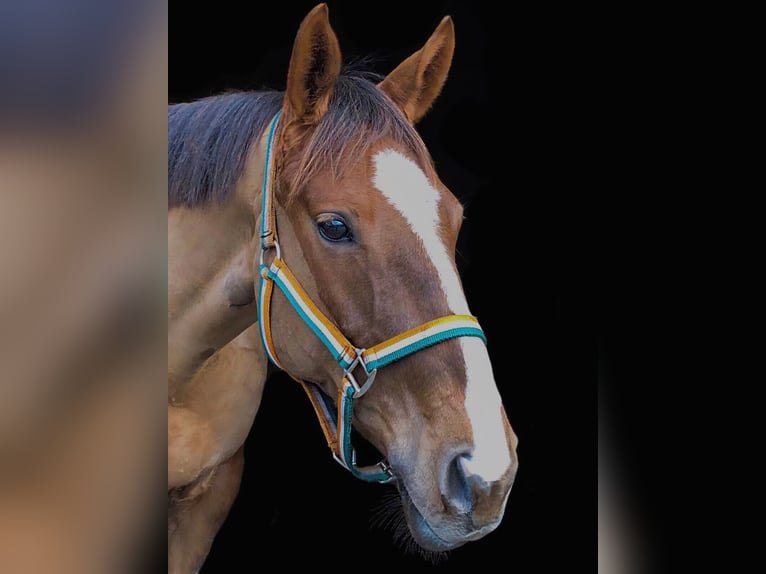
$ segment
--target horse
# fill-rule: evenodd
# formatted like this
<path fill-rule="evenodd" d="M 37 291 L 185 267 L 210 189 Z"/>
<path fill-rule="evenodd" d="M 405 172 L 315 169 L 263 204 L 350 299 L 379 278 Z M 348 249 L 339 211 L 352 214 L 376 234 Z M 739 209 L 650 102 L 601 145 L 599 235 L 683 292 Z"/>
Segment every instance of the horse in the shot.
<path fill-rule="evenodd" d="M 484 331 L 469 309 L 454 256 L 465 208 L 441 180 L 416 125 L 432 106 L 445 84 L 455 48 L 454 22 L 446 15 L 423 45 L 383 77 L 344 64 L 326 4 L 319 4 L 305 16 L 297 30 L 288 66 L 285 90 L 235 91 L 168 106 L 168 568 L 174 573 L 199 571 L 239 491 L 244 462 L 243 447 L 259 408 L 265 383 L 273 371 L 285 372 L 305 389 L 333 457 L 358 480 L 395 484 L 412 540 L 425 552 L 444 553 L 490 534 L 502 520 L 518 466 L 517 441 L 495 382 Z M 380 462 L 364 466 L 358 462 L 353 437 L 360 437 L 380 453 Z"/>

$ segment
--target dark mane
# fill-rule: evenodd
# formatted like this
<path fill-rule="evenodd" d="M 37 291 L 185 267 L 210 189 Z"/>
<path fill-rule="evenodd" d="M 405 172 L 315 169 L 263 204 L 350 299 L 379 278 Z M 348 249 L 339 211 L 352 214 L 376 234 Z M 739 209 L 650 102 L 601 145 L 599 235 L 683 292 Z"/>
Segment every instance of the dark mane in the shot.
<path fill-rule="evenodd" d="M 261 92 L 239 92 L 210 97 L 193 102 L 170 105 L 168 111 L 168 207 L 184 206 L 191 207 L 203 205 L 213 201 L 222 202 L 235 186 L 243 171 L 250 146 L 261 134 L 269 121 L 282 106 L 283 93 L 265 91 Z"/>
<path fill-rule="evenodd" d="M 169 106 L 168 127 L 168 205 L 194 207 L 225 200 L 241 176 L 251 144 L 261 136 L 269 121 L 281 107 L 284 94 L 280 92 L 237 92 Z M 292 189 L 297 190 L 320 169 L 329 169 L 338 176 L 350 158 L 361 157 L 371 144 L 385 137 L 390 138 L 415 153 L 425 167 L 430 167 L 430 159 L 423 143 L 413 127 L 388 97 L 378 89 L 376 76 L 347 68 L 337 81 L 328 109 L 310 136 L 298 169 L 293 176 Z"/>

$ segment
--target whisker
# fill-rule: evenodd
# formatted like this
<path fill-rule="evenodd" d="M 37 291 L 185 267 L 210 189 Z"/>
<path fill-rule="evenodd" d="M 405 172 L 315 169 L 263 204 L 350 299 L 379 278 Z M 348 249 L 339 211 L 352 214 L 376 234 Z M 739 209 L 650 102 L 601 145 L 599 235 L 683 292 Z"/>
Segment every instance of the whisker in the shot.
<path fill-rule="evenodd" d="M 445 562 L 449 556 L 449 552 L 444 552 L 428 550 L 419 545 L 412 535 L 409 528 L 398 491 L 393 488 L 384 492 L 379 503 L 373 508 L 369 526 L 373 528 L 390 532 L 395 546 L 399 547 L 405 555 L 418 556 L 423 560 L 435 565 Z"/>
<path fill-rule="evenodd" d="M 392 530 L 398 517 L 404 517 L 398 492 L 395 488 L 384 492 L 378 505 L 373 508 L 373 513 L 370 520 L 371 527 L 383 530 Z"/>

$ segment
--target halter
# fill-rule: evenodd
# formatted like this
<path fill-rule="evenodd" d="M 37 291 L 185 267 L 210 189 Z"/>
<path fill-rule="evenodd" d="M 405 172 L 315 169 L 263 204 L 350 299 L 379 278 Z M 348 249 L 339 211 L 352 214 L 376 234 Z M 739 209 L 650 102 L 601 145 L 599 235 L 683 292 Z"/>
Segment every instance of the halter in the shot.
<path fill-rule="evenodd" d="M 301 384 L 310 399 L 334 458 L 356 477 L 368 481 L 385 482 L 396 478 L 386 460 L 371 466 L 357 466 L 355 450 L 351 443 L 351 436 L 354 401 L 363 396 L 371 387 L 379 369 L 425 348 L 457 337 L 478 337 L 486 343 L 486 338 L 475 317 L 468 315 L 448 315 L 425 323 L 366 349 L 356 347 L 341 332 L 336 325 L 323 314 L 303 289 L 282 258 L 277 236 L 275 207 L 273 196 L 274 164 L 272 154 L 274 138 L 280 115 L 279 111 L 269 126 L 264 172 L 262 200 L 261 250 L 259 270 L 260 278 L 258 316 L 261 338 L 270 360 L 278 367 L 287 372 L 276 356 L 272 335 L 270 316 L 271 298 L 275 285 L 280 289 L 297 313 L 326 347 L 342 370 L 342 374 L 336 404 L 315 384 L 290 376 Z M 353 373 L 360 366 L 366 378 L 363 382 L 358 381 Z M 264 255 L 273 249 L 275 253 L 270 264 L 264 264 Z"/>

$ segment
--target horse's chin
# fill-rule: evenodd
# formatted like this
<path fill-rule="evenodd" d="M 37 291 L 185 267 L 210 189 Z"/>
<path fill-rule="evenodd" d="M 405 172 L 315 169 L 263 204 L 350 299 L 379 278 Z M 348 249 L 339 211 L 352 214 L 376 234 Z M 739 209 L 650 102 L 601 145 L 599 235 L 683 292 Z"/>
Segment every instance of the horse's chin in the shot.
<path fill-rule="evenodd" d="M 455 541 L 449 541 L 445 540 L 437 534 L 428 522 L 422 513 L 415 504 L 405 486 L 404 486 L 400 480 L 397 484 L 400 494 L 404 514 L 411 534 L 414 541 L 424 550 L 431 552 L 444 552 L 452 550 L 461 546 L 467 542 L 467 540 Z"/>

